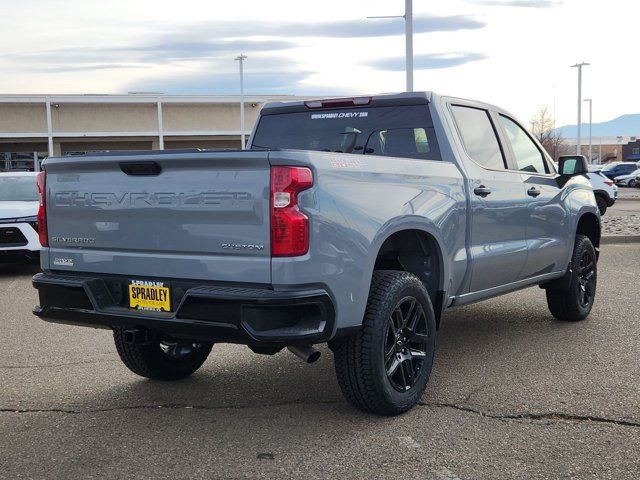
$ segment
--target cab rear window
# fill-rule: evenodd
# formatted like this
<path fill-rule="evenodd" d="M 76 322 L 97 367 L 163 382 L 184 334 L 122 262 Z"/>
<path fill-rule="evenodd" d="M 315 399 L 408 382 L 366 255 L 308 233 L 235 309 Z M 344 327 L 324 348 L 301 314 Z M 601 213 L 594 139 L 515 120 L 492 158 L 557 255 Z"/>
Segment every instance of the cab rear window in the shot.
<path fill-rule="evenodd" d="M 252 148 L 313 150 L 317 151 L 439 160 L 441 159 L 436 138 L 427 105 L 393 106 L 344 109 L 309 110 L 298 112 L 265 115 L 260 118 L 252 144 Z"/>

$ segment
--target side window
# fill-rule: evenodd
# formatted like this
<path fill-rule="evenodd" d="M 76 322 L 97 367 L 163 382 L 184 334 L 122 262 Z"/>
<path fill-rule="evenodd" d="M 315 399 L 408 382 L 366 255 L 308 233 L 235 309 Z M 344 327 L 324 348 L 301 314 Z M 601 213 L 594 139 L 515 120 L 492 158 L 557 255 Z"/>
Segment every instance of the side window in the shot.
<path fill-rule="evenodd" d="M 511 144 L 517 165 L 520 171 L 535 173 L 549 173 L 542 153 L 531 139 L 524 129 L 508 117 L 500 115 L 500 121 Z"/>
<path fill-rule="evenodd" d="M 475 108 L 453 105 L 451 108 L 464 146 L 469 156 L 475 161 L 484 167 L 494 169 L 505 169 L 505 163 L 496 134 L 487 111 Z"/>
<path fill-rule="evenodd" d="M 396 128 L 392 129 L 380 130 L 373 131 L 370 135 L 364 150 L 364 154 L 369 154 L 387 156 L 413 158 L 423 158 L 427 159 L 432 157 L 432 148 L 429 141 L 427 131 L 423 128 Z"/>

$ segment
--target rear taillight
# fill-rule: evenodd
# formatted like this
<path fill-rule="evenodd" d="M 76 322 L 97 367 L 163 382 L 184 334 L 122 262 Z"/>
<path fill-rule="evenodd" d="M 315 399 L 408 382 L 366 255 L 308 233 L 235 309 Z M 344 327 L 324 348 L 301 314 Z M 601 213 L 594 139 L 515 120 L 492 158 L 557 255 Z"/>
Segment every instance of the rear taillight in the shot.
<path fill-rule="evenodd" d="M 39 238 L 40 242 L 43 247 L 48 247 L 47 219 L 46 218 L 46 180 L 45 171 L 40 171 L 36 178 L 36 182 L 40 198 L 39 207 L 37 217 L 37 222 Z"/>
<path fill-rule="evenodd" d="M 614 182 L 612 181 L 604 181 L 605 184 L 609 186 L 613 186 L 614 184 Z"/>
<path fill-rule="evenodd" d="M 298 208 L 297 197 L 300 192 L 313 186 L 313 175 L 309 168 L 302 167 L 272 166 L 271 171 L 271 255 L 275 257 L 297 256 L 306 254 L 309 248 L 309 218 Z"/>

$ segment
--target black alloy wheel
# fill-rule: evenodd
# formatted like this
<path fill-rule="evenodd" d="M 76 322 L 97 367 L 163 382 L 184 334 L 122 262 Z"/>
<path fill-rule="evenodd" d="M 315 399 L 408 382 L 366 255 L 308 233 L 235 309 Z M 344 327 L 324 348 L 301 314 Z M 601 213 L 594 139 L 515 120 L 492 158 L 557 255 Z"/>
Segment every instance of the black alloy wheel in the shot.
<path fill-rule="evenodd" d="M 593 300 L 595 292 L 595 264 L 596 262 L 591 250 L 584 250 L 581 256 L 578 268 L 579 298 L 580 305 L 584 308 L 589 307 Z"/>
<path fill-rule="evenodd" d="M 396 415 L 407 411 L 419 402 L 427 385 L 434 360 L 436 345 L 436 321 L 429 293 L 421 280 L 414 275 L 405 271 L 377 270 L 373 275 L 362 328 L 351 334 L 332 341 L 329 346 L 333 350 L 335 367 L 338 382 L 345 397 L 351 404 L 360 409 L 382 415 Z"/>
<path fill-rule="evenodd" d="M 384 360 L 387 377 L 394 389 L 403 393 L 413 387 L 427 355 L 428 345 L 428 331 L 426 317 L 422 307 L 416 298 L 410 296 L 402 299 L 398 302 L 389 318 L 385 341 L 385 353 Z"/>
<path fill-rule="evenodd" d="M 579 233 L 576 238 L 570 267 L 560 283 L 553 283 L 545 287 L 548 307 L 550 311 L 555 318 L 562 321 L 580 321 L 585 319 L 589 314 L 594 304 L 597 284 L 597 254 L 594 246 L 590 239 Z"/>

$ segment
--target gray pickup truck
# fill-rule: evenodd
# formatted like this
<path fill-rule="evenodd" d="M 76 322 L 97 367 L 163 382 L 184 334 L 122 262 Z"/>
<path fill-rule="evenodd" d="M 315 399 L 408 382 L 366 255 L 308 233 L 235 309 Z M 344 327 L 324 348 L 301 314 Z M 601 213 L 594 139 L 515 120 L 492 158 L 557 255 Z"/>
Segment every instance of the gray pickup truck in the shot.
<path fill-rule="evenodd" d="M 579 321 L 589 315 L 595 296 L 601 221 L 583 157 L 562 158 L 557 171 L 544 149 L 510 113 L 491 105 L 429 93 L 408 93 L 395 95 L 269 104 L 263 108 L 246 151 L 172 151 L 133 153 L 119 152 L 47 159 L 38 182 L 42 196 L 39 217 L 42 272 L 32 279 L 41 303 L 34 311 L 42 320 L 112 329 L 118 353 L 127 367 L 142 377 L 169 381 L 189 376 L 203 364 L 215 343 L 242 343 L 258 354 L 274 354 L 286 348 L 310 363 L 320 355 L 313 345 L 327 342 L 333 353 L 337 377 L 344 395 L 355 407 L 389 416 L 408 410 L 419 401 L 428 381 L 434 358 L 437 333 L 444 310 L 538 284 L 545 290 L 549 309 L 558 320 Z"/>

